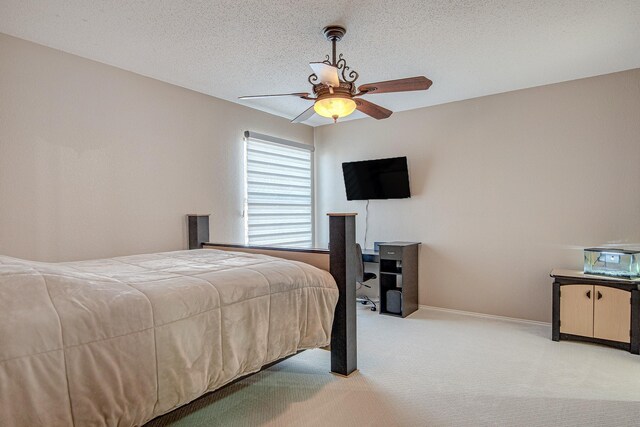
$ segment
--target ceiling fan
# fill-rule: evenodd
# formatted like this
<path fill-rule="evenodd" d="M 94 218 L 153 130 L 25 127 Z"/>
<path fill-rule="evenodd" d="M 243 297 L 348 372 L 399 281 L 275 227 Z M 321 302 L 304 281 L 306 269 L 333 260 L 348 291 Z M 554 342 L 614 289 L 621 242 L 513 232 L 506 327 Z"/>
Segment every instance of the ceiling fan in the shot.
<path fill-rule="evenodd" d="M 332 43 L 332 56 L 326 55 L 325 61 L 309 63 L 313 72 L 308 78 L 309 83 L 313 86 L 313 95 L 307 92 L 267 95 L 243 96 L 238 99 L 250 99 L 292 96 L 314 101 L 313 105 L 291 121 L 295 123 L 304 122 L 316 113 L 324 117 L 333 118 L 334 122 L 341 118 L 353 113 L 356 109 L 378 120 L 388 118 L 393 112 L 359 97 L 368 94 L 386 93 L 407 91 L 426 90 L 432 85 L 432 81 L 422 76 L 365 84 L 356 88 L 355 82 L 360 75 L 348 66 L 342 54 L 336 57 L 336 43 L 342 39 L 346 32 L 346 28 L 339 26 L 328 26 L 323 29 L 324 37 Z"/>

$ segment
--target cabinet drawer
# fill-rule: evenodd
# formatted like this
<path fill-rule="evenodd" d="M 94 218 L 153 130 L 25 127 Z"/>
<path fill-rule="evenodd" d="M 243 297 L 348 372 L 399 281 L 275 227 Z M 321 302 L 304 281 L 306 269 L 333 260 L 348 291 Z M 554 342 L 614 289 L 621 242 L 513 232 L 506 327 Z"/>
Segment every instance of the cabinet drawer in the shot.
<path fill-rule="evenodd" d="M 381 245 L 380 248 L 380 258 L 383 259 L 402 260 L 403 249 L 402 247 Z"/>

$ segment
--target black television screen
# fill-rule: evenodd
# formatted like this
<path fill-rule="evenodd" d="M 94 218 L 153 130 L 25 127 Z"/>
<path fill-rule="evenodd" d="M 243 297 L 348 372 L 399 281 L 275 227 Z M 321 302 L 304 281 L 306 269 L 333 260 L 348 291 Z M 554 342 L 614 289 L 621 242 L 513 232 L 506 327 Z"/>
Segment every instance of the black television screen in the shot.
<path fill-rule="evenodd" d="M 389 199 L 410 198 L 410 192 L 407 161 L 406 157 L 391 158 L 343 163 L 342 166 L 347 198 L 349 200 Z"/>

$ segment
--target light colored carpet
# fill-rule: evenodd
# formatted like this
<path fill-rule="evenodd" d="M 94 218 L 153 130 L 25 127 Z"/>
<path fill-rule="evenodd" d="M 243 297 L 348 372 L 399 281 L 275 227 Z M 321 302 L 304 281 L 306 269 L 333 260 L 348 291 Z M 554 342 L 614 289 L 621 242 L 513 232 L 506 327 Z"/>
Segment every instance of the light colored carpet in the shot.
<path fill-rule="evenodd" d="M 154 426 L 450 426 L 640 426 L 640 357 L 621 350 L 581 343 L 550 341 L 550 326 L 483 318 L 423 309 L 404 319 L 378 315 L 363 307 L 358 310 L 358 372 L 346 379 L 329 374 L 330 353 L 320 350 L 307 351 L 240 382 L 208 395 L 148 424 Z"/>

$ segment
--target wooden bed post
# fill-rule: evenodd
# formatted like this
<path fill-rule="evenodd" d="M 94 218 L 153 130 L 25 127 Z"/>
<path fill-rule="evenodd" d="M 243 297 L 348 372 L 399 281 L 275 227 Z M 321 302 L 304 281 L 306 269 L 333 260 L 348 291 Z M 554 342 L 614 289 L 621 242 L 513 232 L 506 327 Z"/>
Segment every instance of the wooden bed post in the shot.
<path fill-rule="evenodd" d="M 329 213 L 329 231 L 330 271 L 338 286 L 339 296 L 335 312 L 331 338 L 331 373 L 347 376 L 357 369 L 356 305 L 356 264 L 355 213 Z"/>
<path fill-rule="evenodd" d="M 210 215 L 208 214 L 204 215 L 191 214 L 187 215 L 188 221 L 188 249 L 202 249 L 204 243 L 209 242 L 209 225 Z"/>

